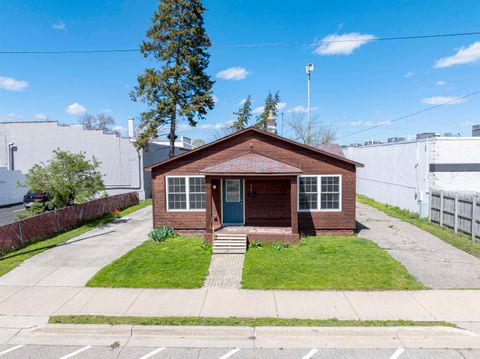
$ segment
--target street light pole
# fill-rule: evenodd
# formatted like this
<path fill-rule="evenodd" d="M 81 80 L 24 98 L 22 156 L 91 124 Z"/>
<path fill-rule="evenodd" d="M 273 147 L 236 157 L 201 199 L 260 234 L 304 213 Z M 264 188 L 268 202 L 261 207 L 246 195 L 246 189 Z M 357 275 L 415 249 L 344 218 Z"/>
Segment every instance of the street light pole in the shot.
<path fill-rule="evenodd" d="M 311 72 L 315 69 L 313 64 L 307 64 L 306 68 L 307 80 L 307 124 L 307 144 L 310 144 L 311 140 L 310 138 L 311 134 L 311 116 L 310 95 L 310 77 Z"/>

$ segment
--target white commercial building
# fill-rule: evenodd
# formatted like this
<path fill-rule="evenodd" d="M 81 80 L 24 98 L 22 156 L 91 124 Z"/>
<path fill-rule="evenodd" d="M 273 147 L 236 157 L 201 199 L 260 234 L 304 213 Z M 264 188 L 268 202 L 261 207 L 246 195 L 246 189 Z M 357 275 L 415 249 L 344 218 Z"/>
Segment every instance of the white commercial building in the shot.
<path fill-rule="evenodd" d="M 58 149 L 75 153 L 84 152 L 89 160 L 94 157 L 101 162 L 100 170 L 104 177 L 107 194 L 116 194 L 135 191 L 139 192 L 140 197 L 144 198 L 143 156 L 142 151 L 138 152 L 129 138 L 122 138 L 115 134 L 105 133 L 99 130 L 86 130 L 80 125 L 60 125 L 56 122 L 48 121 L 44 122 L 6 122 L 0 123 L 0 205 L 4 205 L 21 202 L 26 191 L 26 188 L 17 188 L 17 182 L 24 180 L 24 176 L 33 165 L 50 161 L 53 151 Z"/>
<path fill-rule="evenodd" d="M 361 146 L 349 146 L 343 149 L 346 157 L 364 164 L 364 168 L 357 169 L 357 192 L 379 201 L 418 213 L 424 217 L 428 216 L 430 189 L 459 192 L 480 192 L 480 137 L 431 137 L 411 141 L 395 142 Z"/>

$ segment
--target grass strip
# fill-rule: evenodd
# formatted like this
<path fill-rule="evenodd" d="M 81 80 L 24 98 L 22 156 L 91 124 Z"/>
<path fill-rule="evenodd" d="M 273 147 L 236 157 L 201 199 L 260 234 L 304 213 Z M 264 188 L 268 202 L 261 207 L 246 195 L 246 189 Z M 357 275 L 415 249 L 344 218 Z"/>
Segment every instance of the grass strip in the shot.
<path fill-rule="evenodd" d="M 175 326 L 246 326 L 250 327 L 269 326 L 282 326 L 291 327 L 295 326 L 316 327 L 390 327 L 401 326 L 410 327 L 415 326 L 430 327 L 434 326 L 457 327 L 455 324 L 442 321 L 421 321 L 399 320 L 349 320 L 327 319 L 304 319 L 262 318 L 228 317 L 223 318 L 219 317 L 147 317 L 80 315 L 74 315 L 72 316 L 52 316 L 49 320 L 49 324 L 98 324 L 121 325 L 142 325 Z"/>
<path fill-rule="evenodd" d="M 439 226 L 429 222 L 428 219 L 422 218 L 416 213 L 401 209 L 398 207 L 380 203 L 366 196 L 357 194 L 357 200 L 362 203 L 366 204 L 383 212 L 390 216 L 411 224 L 433 235 L 455 247 L 468 253 L 480 259 L 480 241 L 472 241 L 471 236 L 461 233 L 456 233 L 452 230 L 448 228 Z"/>
<path fill-rule="evenodd" d="M 18 266 L 24 261 L 36 255 L 63 243 L 75 237 L 106 224 L 118 217 L 123 217 L 132 213 L 151 204 L 151 199 L 140 201 L 139 204 L 129 207 L 121 211 L 116 216 L 110 213 L 100 218 L 88 222 L 79 227 L 59 234 L 52 237 L 35 242 L 15 251 L 6 254 L 0 257 L 0 276 L 4 275 Z"/>

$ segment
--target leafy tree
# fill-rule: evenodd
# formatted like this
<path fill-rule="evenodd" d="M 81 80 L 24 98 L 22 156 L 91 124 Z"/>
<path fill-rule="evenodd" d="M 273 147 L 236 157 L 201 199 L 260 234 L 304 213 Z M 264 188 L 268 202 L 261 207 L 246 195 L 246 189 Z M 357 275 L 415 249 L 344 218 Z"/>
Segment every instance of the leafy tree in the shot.
<path fill-rule="evenodd" d="M 79 121 L 85 129 L 94 130 L 101 130 L 105 132 L 111 132 L 110 126 L 115 124 L 114 118 L 110 115 L 103 113 L 101 113 L 96 115 L 86 114 L 81 117 Z"/>
<path fill-rule="evenodd" d="M 141 52 L 146 57 L 151 56 L 158 64 L 159 68 L 147 68 L 144 73 L 137 77 L 138 84 L 131 93 L 131 97 L 135 101 L 141 100 L 147 104 L 148 110 L 141 114 L 140 134 L 136 142 L 137 147 L 142 148 L 146 146 L 149 140 L 157 137 L 159 129 L 165 126 L 170 126 L 168 137 L 170 141 L 169 157 L 174 157 L 177 121 L 186 120 L 190 126 L 196 127 L 197 120 L 204 119 L 207 111 L 213 109 L 214 101 L 212 90 L 213 82 L 206 72 L 209 62 L 209 55 L 206 50 L 212 45 L 204 27 L 203 13 L 205 9 L 201 0 L 161 0 L 152 18 L 152 25 L 147 31 L 148 40 L 144 41 L 141 46 Z"/>
<path fill-rule="evenodd" d="M 236 117 L 235 121 L 233 122 L 231 126 L 232 132 L 236 132 L 241 130 L 247 127 L 249 121 L 252 116 L 251 109 L 251 96 L 249 95 L 245 100 L 242 105 L 238 111 L 233 113 Z"/>
<path fill-rule="evenodd" d="M 53 159 L 46 164 L 44 163 L 34 165 L 26 175 L 26 182 L 22 185 L 35 193 L 47 193 L 52 197 L 48 204 L 52 204 L 56 208 L 61 208 L 76 203 L 81 203 L 89 200 L 95 196 L 99 191 L 103 191 L 105 188 L 101 173 L 99 171 L 100 162 L 93 157 L 91 161 L 85 158 L 85 153 L 74 154 L 67 151 L 57 150 L 53 152 Z"/>
<path fill-rule="evenodd" d="M 267 129 L 267 119 L 270 111 L 276 119 L 277 115 L 278 109 L 277 107 L 280 101 L 279 90 L 273 96 L 270 90 L 265 100 L 265 103 L 263 111 L 260 115 L 257 116 L 257 121 L 255 127 L 265 130 Z"/>
<path fill-rule="evenodd" d="M 193 147 L 197 148 L 198 147 L 203 146 L 205 143 L 206 142 L 202 139 L 194 139 L 192 142 Z"/>

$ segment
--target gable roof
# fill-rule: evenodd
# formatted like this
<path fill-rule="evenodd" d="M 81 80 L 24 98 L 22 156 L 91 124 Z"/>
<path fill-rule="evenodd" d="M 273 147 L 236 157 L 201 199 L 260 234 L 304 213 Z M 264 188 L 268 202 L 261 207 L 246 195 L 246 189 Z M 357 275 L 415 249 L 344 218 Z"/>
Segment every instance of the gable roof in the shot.
<path fill-rule="evenodd" d="M 267 174 L 282 175 L 291 175 L 304 173 L 301 169 L 253 152 L 250 152 L 240 156 L 212 166 L 210 166 L 200 171 L 201 174 L 218 174 L 220 175 L 225 174 L 240 175 L 238 174 L 261 175 Z"/>
<path fill-rule="evenodd" d="M 302 144 L 297 142 L 275 134 L 273 133 L 262 130 L 253 127 L 250 127 L 226 136 L 185 153 L 179 155 L 161 162 L 144 168 L 144 170 L 149 171 L 158 166 L 161 166 L 166 164 L 191 155 L 207 148 L 231 139 L 233 138 L 249 132 L 259 133 L 259 134 L 279 140 L 299 147 L 305 149 L 336 159 L 340 161 L 354 165 L 357 167 L 364 167 L 364 165 L 358 162 L 351 160 L 339 155 L 308 145 Z"/>
<path fill-rule="evenodd" d="M 342 149 L 339 144 L 320 144 L 316 146 L 316 148 L 345 158 L 345 156 Z"/>

